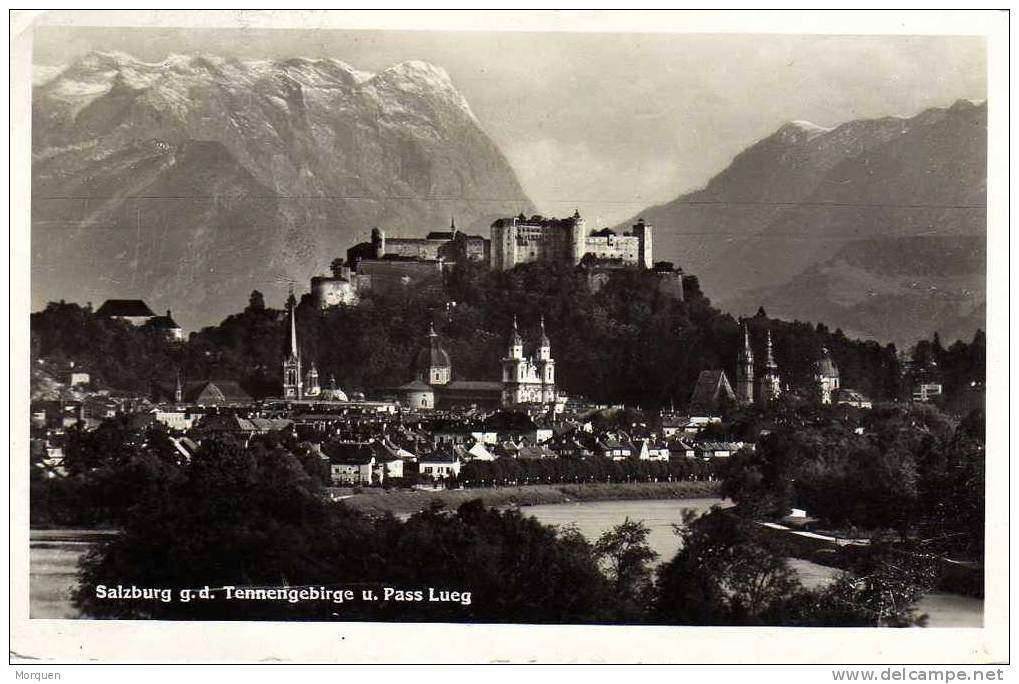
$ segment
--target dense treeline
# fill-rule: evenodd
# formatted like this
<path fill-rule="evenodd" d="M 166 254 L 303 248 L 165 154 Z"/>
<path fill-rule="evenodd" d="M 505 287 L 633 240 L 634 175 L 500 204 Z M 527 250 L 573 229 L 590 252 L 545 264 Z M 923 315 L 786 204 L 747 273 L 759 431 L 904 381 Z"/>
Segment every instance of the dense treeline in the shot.
<path fill-rule="evenodd" d="M 533 460 L 500 458 L 493 461 L 468 461 L 462 468 L 459 476 L 450 483 L 470 487 L 551 483 L 616 482 L 655 482 L 716 479 L 721 468 L 721 458 L 710 461 L 692 458 L 669 461 L 644 461 L 633 458 L 618 461 L 598 456 L 582 458 L 562 458 Z"/>
<path fill-rule="evenodd" d="M 653 407 L 685 406 L 700 370 L 722 367 L 733 378 L 738 338 L 738 321 L 714 308 L 696 290 L 682 303 L 659 291 L 656 278 L 651 272 L 625 271 L 615 274 L 598 293 L 591 293 L 582 274 L 570 267 L 548 264 L 528 264 L 503 273 L 472 264 L 453 269 L 442 291 L 409 289 L 396 297 L 368 293 L 359 305 L 318 311 L 306 295 L 298 310 L 298 331 L 306 366 L 315 363 L 325 384 L 333 376 L 346 391 L 398 386 L 411 378 L 411 363 L 431 322 L 435 324 L 453 361 L 454 376 L 463 379 L 498 379 L 508 333 L 515 315 L 526 338 L 535 339 L 539 317 L 544 314 L 557 366 L 558 384 L 569 393 L 601 401 Z M 93 372 L 100 386 L 145 392 L 155 384 L 172 387 L 178 369 L 186 380 L 235 379 L 258 397 L 278 393 L 286 320 L 282 310 L 269 307 L 256 291 L 243 311 L 192 335 L 187 343 L 173 345 L 150 331 L 99 318 L 74 304 L 53 304 L 32 316 L 32 358 L 75 361 Z M 783 383 L 807 393 L 812 387 L 813 362 L 822 347 L 828 347 L 841 369 L 842 383 L 878 400 L 908 397 L 894 346 L 848 339 L 839 329 L 831 333 L 824 325 L 770 320 L 762 310 L 750 323 L 755 351 L 763 359 L 765 330 L 770 327 Z M 947 390 L 956 391 L 983 376 L 984 340 L 982 332 L 969 344 L 960 342 L 931 352 L 939 359 Z M 929 343 L 917 352 L 927 356 Z"/>
<path fill-rule="evenodd" d="M 90 371 L 97 388 L 113 388 L 133 392 L 146 393 L 150 391 L 152 382 L 158 380 L 173 382 L 175 369 L 184 362 L 185 347 L 169 343 L 159 331 L 149 328 L 133 326 L 129 323 L 96 316 L 89 308 L 61 301 L 49 304 L 44 310 L 32 314 L 30 324 L 31 357 L 33 361 L 44 360 L 59 366 L 74 362 L 79 368 Z"/>
<path fill-rule="evenodd" d="M 279 442 L 208 439 L 190 461 L 178 464 L 155 456 L 135 485 L 143 491 L 119 513 L 120 533 L 90 552 L 83 562 L 75 603 L 91 618 L 335 620 L 554 623 L 910 625 L 921 620 L 911 606 L 929 583 L 903 564 L 878 564 L 885 576 L 875 585 L 873 571 L 813 592 L 802 588 L 784 559 L 784 550 L 761 538 L 749 523 L 717 509 L 685 525 L 683 550 L 656 573 L 653 564 L 658 555 L 647 545 L 648 527 L 630 519 L 591 542 L 572 527 L 553 528 L 515 511 L 496 511 L 471 500 L 454 511 L 433 507 L 401 521 L 391 515 L 369 516 L 328 500 L 307 464 Z M 351 591 L 341 603 L 322 598 L 322 594 L 255 600 L 228 598 L 224 588 Z M 156 587 L 171 592 L 167 598 L 109 598 L 98 587 Z M 182 602 L 180 592 L 209 587 L 214 596 Z M 430 596 L 448 597 L 448 601 L 429 601 Z"/>
<path fill-rule="evenodd" d="M 887 532 L 901 539 L 922 538 L 931 553 L 982 561 L 984 548 L 985 484 L 984 415 L 978 410 L 955 422 L 932 406 L 917 405 L 861 411 L 845 410 L 814 411 L 807 415 L 791 412 L 773 421 L 773 429 L 759 440 L 755 452 L 743 451 L 736 454 L 722 471 L 722 493 L 737 502 L 742 513 L 752 518 L 785 516 L 792 507 L 802 508 L 825 525 L 845 533 L 870 536 Z"/>

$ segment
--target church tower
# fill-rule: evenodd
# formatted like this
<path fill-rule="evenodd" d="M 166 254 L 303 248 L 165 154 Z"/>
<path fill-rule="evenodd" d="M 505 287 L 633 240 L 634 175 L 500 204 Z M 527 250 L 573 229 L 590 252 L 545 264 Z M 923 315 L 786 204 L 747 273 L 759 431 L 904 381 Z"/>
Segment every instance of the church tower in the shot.
<path fill-rule="evenodd" d="M 321 393 L 318 370 L 313 362 L 307 373 L 304 388 L 304 395 L 307 397 L 318 397 Z"/>
<path fill-rule="evenodd" d="M 444 385 L 450 382 L 452 378 L 450 357 L 444 349 L 440 338 L 434 328 L 434 324 L 430 324 L 428 335 L 425 344 L 419 352 L 415 364 L 415 375 L 418 380 L 429 385 Z"/>
<path fill-rule="evenodd" d="M 289 327 L 289 332 L 283 365 L 283 398 L 299 400 L 303 398 L 302 390 L 301 364 L 296 329 L 296 301 L 292 288 L 287 299 L 287 312 Z"/>
<path fill-rule="evenodd" d="M 554 403 L 556 399 L 555 384 L 555 362 L 551 356 L 550 341 L 545 330 L 543 314 L 540 319 L 540 330 L 537 354 L 537 364 L 538 374 L 541 380 L 541 402 L 546 403 Z"/>
<path fill-rule="evenodd" d="M 832 404 L 833 396 L 840 387 L 840 376 L 838 368 L 829 351 L 826 347 L 822 347 L 820 358 L 814 364 L 816 391 L 818 401 L 822 404 Z"/>
<path fill-rule="evenodd" d="M 759 402 L 764 405 L 778 397 L 781 393 L 780 378 L 777 365 L 774 359 L 773 352 L 772 338 L 769 328 L 767 335 L 766 356 L 762 374 L 759 380 Z"/>
<path fill-rule="evenodd" d="M 512 333 L 508 343 L 507 356 L 502 360 L 503 372 L 502 376 L 503 388 L 503 395 L 502 402 L 505 407 L 525 402 L 522 390 L 522 385 L 526 380 L 528 364 L 523 352 L 523 340 L 518 331 L 516 315 L 514 316 Z"/>
<path fill-rule="evenodd" d="M 736 384 L 735 391 L 737 404 L 744 406 L 754 404 L 754 368 L 753 353 L 750 345 L 748 324 L 741 318 L 741 345 L 738 355 L 736 373 Z"/>

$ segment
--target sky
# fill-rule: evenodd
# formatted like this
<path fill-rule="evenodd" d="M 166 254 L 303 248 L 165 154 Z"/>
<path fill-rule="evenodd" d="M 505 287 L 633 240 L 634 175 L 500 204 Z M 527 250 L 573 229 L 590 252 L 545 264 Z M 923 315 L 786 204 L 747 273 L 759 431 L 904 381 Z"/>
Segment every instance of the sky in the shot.
<path fill-rule="evenodd" d="M 543 214 L 562 215 L 578 208 L 597 223 L 610 225 L 704 185 L 739 152 L 791 120 L 807 120 L 827 128 L 853 119 L 893 115 L 910 116 L 930 107 L 947 106 L 959 99 L 984 100 L 987 91 L 985 44 L 982 38 L 954 36 L 883 36 L 415 31 L 37 27 L 34 33 L 34 63 L 45 66 L 64 65 L 92 50 L 119 50 L 154 63 L 173 53 L 205 52 L 244 58 L 331 57 L 370 72 L 413 58 L 444 66 L 480 121 L 511 162 L 526 192 Z"/>

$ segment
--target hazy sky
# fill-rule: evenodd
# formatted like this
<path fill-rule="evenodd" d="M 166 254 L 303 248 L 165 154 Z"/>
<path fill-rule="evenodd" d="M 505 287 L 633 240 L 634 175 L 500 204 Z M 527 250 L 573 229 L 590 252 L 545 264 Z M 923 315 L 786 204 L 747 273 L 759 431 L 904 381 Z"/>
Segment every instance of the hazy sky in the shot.
<path fill-rule="evenodd" d="M 304 56 L 337 58 L 361 70 L 376 71 L 401 61 L 420 59 L 445 67 L 481 122 L 512 163 L 526 191 L 544 214 L 561 214 L 578 207 L 598 223 L 616 222 L 647 206 L 702 186 L 740 151 L 790 120 L 803 119 L 826 127 L 857 118 L 914 114 L 930 106 L 946 106 L 960 98 L 986 98 L 986 58 L 983 38 L 960 37 L 660 34 L 501 33 L 316 30 L 97 29 L 40 27 L 35 30 L 35 62 L 44 65 L 66 64 L 89 50 L 121 50 L 147 61 L 159 61 L 171 53 L 209 52 L 227 56 L 263 58 Z"/>

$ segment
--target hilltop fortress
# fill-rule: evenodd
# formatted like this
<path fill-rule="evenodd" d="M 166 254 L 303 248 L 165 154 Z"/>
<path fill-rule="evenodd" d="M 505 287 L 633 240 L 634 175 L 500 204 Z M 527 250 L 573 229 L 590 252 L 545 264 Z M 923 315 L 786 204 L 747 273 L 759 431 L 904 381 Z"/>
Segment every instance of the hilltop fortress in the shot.
<path fill-rule="evenodd" d="M 653 227 L 640 219 L 628 233 L 619 234 L 607 228 L 589 232 L 584 218 L 576 210 L 572 217 L 564 218 L 520 215 L 496 220 L 490 226 L 490 238 L 461 232 L 452 219 L 448 230 L 430 232 L 424 237 L 392 237 L 378 227 L 371 229 L 370 240 L 348 248 L 345 260 L 339 259 L 333 263 L 331 276 L 315 276 L 310 283 L 313 300 L 319 309 L 345 304 L 355 304 L 364 291 L 397 292 L 441 287 L 442 274 L 457 263 L 484 263 L 494 270 L 509 270 L 519 264 L 544 262 L 573 265 L 582 268 L 592 292 L 600 289 L 614 272 L 623 269 L 652 269 L 662 282 L 662 291 L 679 299 L 683 298 L 682 271 L 669 263 L 653 261 Z"/>
<path fill-rule="evenodd" d="M 499 219 L 491 225 L 491 268 L 499 270 L 508 270 L 521 263 L 552 262 L 579 264 L 588 255 L 600 260 L 617 260 L 626 265 L 649 269 L 653 264 L 652 227 L 641 219 L 632 227 L 632 232 L 619 235 L 607 228 L 588 233 L 586 222 L 577 210 L 572 217 L 562 219 L 533 216 L 529 219 L 522 214 L 512 218 Z"/>

